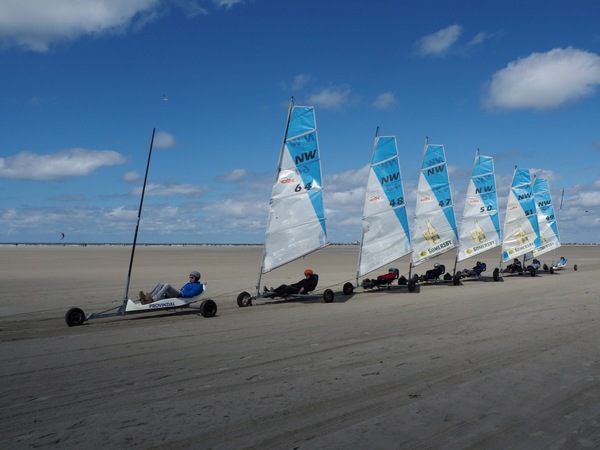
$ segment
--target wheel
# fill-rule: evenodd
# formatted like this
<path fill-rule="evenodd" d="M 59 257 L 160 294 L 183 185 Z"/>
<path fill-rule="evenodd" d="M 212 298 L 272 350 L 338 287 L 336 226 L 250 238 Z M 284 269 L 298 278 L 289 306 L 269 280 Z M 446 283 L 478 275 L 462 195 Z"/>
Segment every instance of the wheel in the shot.
<path fill-rule="evenodd" d="M 334 294 L 332 290 L 330 289 L 326 289 L 324 292 L 323 296 L 324 300 L 325 303 L 329 303 L 333 302 L 334 298 Z"/>
<path fill-rule="evenodd" d="M 344 295 L 350 295 L 353 293 L 354 287 L 351 282 L 348 282 L 343 285 L 343 291 Z"/>
<path fill-rule="evenodd" d="M 528 269 L 529 272 L 531 277 L 535 277 L 536 273 L 535 267 L 534 269 L 532 266 L 529 266 Z"/>
<path fill-rule="evenodd" d="M 201 302 L 200 307 L 200 312 L 203 317 L 213 317 L 216 315 L 217 309 L 217 304 L 211 299 L 206 299 Z"/>
<path fill-rule="evenodd" d="M 553 274 L 554 273 L 554 269 L 555 268 L 551 267 L 549 269 L 550 274 Z"/>
<path fill-rule="evenodd" d="M 456 286 L 460 285 L 460 282 L 461 276 L 458 274 L 453 277 L 453 285 Z"/>
<path fill-rule="evenodd" d="M 82 309 L 78 308 L 70 308 L 65 315 L 65 321 L 69 327 L 78 326 L 82 325 L 86 319 L 85 315 Z"/>
<path fill-rule="evenodd" d="M 573 267 L 574 271 L 577 271 L 578 269 L 578 267 L 576 263 Z"/>
<path fill-rule="evenodd" d="M 499 269 L 497 268 L 495 268 L 493 272 L 493 280 L 497 282 L 497 280 L 498 282 L 500 277 L 499 274 Z"/>
<path fill-rule="evenodd" d="M 410 293 L 415 292 L 416 288 L 416 283 L 414 281 L 410 280 L 407 284 L 408 290 Z"/>
<path fill-rule="evenodd" d="M 239 307 L 244 307 L 253 305 L 252 304 L 252 299 L 249 293 L 247 292 L 243 292 L 238 295 L 237 299 L 237 303 Z"/>

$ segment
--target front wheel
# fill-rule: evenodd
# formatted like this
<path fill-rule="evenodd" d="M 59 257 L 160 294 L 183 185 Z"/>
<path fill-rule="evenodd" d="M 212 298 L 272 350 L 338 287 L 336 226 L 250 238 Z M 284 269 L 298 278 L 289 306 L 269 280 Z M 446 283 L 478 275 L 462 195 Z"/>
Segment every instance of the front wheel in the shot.
<path fill-rule="evenodd" d="M 497 280 L 498 282 L 500 277 L 499 274 L 499 269 L 497 268 L 495 268 L 493 272 L 493 280 L 497 282 Z"/>
<path fill-rule="evenodd" d="M 78 308 L 70 308 L 65 315 L 65 321 L 69 327 L 78 326 L 82 325 L 86 321 L 85 315 L 82 309 Z"/>
<path fill-rule="evenodd" d="M 460 282 L 461 278 L 460 274 L 458 274 L 453 277 L 453 285 L 456 286 L 460 285 Z"/>
<path fill-rule="evenodd" d="M 348 282 L 343 285 L 343 291 L 344 295 L 350 295 L 353 293 L 354 287 L 351 282 Z"/>
<path fill-rule="evenodd" d="M 535 268 L 534 268 L 530 266 L 529 268 L 528 266 L 528 270 L 529 272 L 531 277 L 535 277 L 536 273 L 536 272 Z"/>
<path fill-rule="evenodd" d="M 549 273 L 552 274 L 554 274 L 554 268 L 552 267 L 549 268 Z"/>
<path fill-rule="evenodd" d="M 211 299 L 206 299 L 201 302 L 200 307 L 200 312 L 203 317 L 213 317 L 216 315 L 217 309 L 217 304 Z"/>
<path fill-rule="evenodd" d="M 576 271 L 578 270 L 578 267 L 576 263 L 573 268 L 575 272 Z"/>
<path fill-rule="evenodd" d="M 325 303 L 329 303 L 333 302 L 334 298 L 334 294 L 332 290 L 330 289 L 326 289 L 324 292 L 323 296 L 324 300 Z"/>
<path fill-rule="evenodd" d="M 243 292 L 238 295 L 237 299 L 237 303 L 239 307 L 244 307 L 253 305 L 252 304 L 252 299 L 249 293 L 247 292 Z"/>
<path fill-rule="evenodd" d="M 408 290 L 410 293 L 415 292 L 416 288 L 416 284 L 413 280 L 409 280 L 407 284 Z"/>

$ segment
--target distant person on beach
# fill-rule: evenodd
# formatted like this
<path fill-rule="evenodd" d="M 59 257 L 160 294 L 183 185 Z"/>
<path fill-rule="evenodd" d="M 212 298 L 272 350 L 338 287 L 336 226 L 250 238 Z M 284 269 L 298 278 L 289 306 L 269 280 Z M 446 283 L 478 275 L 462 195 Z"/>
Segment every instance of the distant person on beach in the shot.
<path fill-rule="evenodd" d="M 506 272 L 511 273 L 520 273 L 523 271 L 521 262 L 520 262 L 518 258 L 514 258 L 513 263 L 508 265 L 506 269 Z"/>
<path fill-rule="evenodd" d="M 363 280 L 362 285 L 363 288 L 371 288 L 377 286 L 385 285 L 389 284 L 399 276 L 399 270 L 395 268 L 391 267 L 386 274 L 379 275 L 376 279 L 367 279 Z"/>
<path fill-rule="evenodd" d="M 196 296 L 202 293 L 204 289 L 204 285 L 199 282 L 201 275 L 198 271 L 191 271 L 189 275 L 189 282 L 180 288 L 179 290 L 168 283 L 159 283 L 150 293 L 142 291 L 139 292 L 140 301 L 144 304 L 152 303 L 152 302 L 166 298 L 188 298 Z"/>
<path fill-rule="evenodd" d="M 434 268 L 427 271 L 426 272 L 423 278 L 426 281 L 435 279 L 442 275 L 445 271 L 445 266 L 441 264 L 436 262 L 434 265 Z"/>
<path fill-rule="evenodd" d="M 274 296 L 284 296 L 296 294 L 300 294 L 305 295 L 312 291 L 316 288 L 318 281 L 318 276 L 314 273 L 312 269 L 305 269 L 304 274 L 305 278 L 291 285 L 282 284 L 275 289 L 272 288 L 269 290 L 264 286 L 264 294 Z"/>

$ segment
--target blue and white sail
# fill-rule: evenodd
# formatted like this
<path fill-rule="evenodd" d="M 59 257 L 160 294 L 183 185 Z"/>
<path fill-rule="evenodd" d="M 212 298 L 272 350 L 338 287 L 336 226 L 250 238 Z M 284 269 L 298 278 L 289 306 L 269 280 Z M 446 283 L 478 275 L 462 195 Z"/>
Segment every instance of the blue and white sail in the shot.
<path fill-rule="evenodd" d="M 292 98 L 282 147 L 280 152 L 274 185 L 272 191 L 264 245 L 263 259 L 261 273 L 265 273 L 328 245 L 323 198 L 321 164 L 314 107 L 304 106 L 295 106 Z"/>
<path fill-rule="evenodd" d="M 483 156 L 477 151 L 470 181 L 467 190 L 461 227 L 461 231 L 459 236 L 460 244 L 457 254 L 457 261 L 461 261 L 479 254 L 501 244 L 500 225 L 494 166 L 493 158 L 489 156 Z"/>
<path fill-rule="evenodd" d="M 392 136 L 376 136 L 365 196 L 362 220 L 362 235 L 357 274 L 357 278 L 381 267 L 409 253 L 411 248 L 410 236 L 401 171 L 396 138 Z"/>
<path fill-rule="evenodd" d="M 533 184 L 533 189 L 540 236 L 541 244 L 532 251 L 534 257 L 536 257 L 553 250 L 557 249 L 561 245 L 559 235 L 557 219 L 554 208 L 550 191 L 548 179 L 536 177 Z"/>
<path fill-rule="evenodd" d="M 529 170 L 515 168 L 513 179 L 508 199 L 506 215 L 504 225 L 504 236 L 502 246 L 502 261 L 505 262 L 532 251 L 540 245 L 539 227 L 537 218 L 535 200 Z"/>
<path fill-rule="evenodd" d="M 415 210 L 414 224 L 412 236 L 413 249 L 412 258 L 412 265 L 415 266 L 427 261 L 455 248 L 459 245 L 454 209 L 445 154 L 443 145 L 434 145 L 426 144 L 417 190 L 417 202 Z"/>

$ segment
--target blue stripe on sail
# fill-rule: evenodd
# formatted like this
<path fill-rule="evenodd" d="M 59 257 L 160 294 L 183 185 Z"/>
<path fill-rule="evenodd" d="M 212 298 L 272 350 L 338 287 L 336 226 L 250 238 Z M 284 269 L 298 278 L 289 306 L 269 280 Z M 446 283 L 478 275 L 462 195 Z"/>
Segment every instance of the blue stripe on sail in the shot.
<path fill-rule="evenodd" d="M 314 107 L 304 107 L 294 106 L 290 119 L 286 135 L 286 139 L 292 138 L 316 129 L 314 111 Z"/>
<path fill-rule="evenodd" d="M 395 144 L 392 137 L 391 141 L 393 152 L 393 159 L 385 160 L 388 158 L 377 158 L 381 161 L 386 161 L 372 167 L 381 185 L 382 189 L 386 196 L 388 203 L 393 210 L 404 231 L 407 236 L 409 235 L 408 220 L 405 208 L 398 208 L 405 205 L 405 200 L 400 169 L 396 152 Z M 379 152 L 380 148 L 378 146 L 376 156 Z M 387 153 L 387 146 L 384 152 Z"/>
<path fill-rule="evenodd" d="M 379 137 L 377 143 L 377 147 L 375 151 L 373 156 L 372 165 L 378 164 L 381 162 L 394 157 L 397 156 L 397 152 L 394 137 Z"/>

